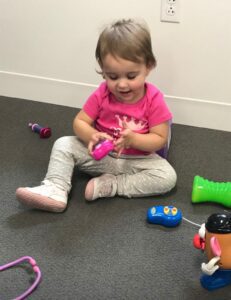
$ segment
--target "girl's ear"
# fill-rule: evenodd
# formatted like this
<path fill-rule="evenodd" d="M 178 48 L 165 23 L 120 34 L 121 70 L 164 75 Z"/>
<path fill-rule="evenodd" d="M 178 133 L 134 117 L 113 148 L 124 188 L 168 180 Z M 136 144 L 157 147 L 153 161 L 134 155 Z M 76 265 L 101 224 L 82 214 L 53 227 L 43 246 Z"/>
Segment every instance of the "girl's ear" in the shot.
<path fill-rule="evenodd" d="M 150 75 L 149 74 L 153 68 L 154 67 L 148 67 L 147 65 L 146 70 L 146 76 Z"/>
<path fill-rule="evenodd" d="M 147 71 L 146 72 L 146 76 L 148 76 L 150 72 L 154 69 L 154 66 L 152 64 L 148 64 L 146 67 Z"/>

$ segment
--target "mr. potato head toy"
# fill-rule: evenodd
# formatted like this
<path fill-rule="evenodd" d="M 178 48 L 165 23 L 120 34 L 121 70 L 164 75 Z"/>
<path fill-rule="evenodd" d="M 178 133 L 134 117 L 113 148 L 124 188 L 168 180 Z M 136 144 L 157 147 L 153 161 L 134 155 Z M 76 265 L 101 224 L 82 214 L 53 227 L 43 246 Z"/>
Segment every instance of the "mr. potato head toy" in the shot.
<path fill-rule="evenodd" d="M 212 290 L 220 288 L 225 286 L 231 284 L 231 213 L 216 213 L 209 216 L 206 223 L 202 224 L 200 228 L 198 233 L 194 237 L 193 243 L 195 248 L 201 249 L 205 252 L 208 258 L 208 263 L 202 263 L 201 268 L 203 274 L 200 279 L 201 285 L 208 290 Z"/>

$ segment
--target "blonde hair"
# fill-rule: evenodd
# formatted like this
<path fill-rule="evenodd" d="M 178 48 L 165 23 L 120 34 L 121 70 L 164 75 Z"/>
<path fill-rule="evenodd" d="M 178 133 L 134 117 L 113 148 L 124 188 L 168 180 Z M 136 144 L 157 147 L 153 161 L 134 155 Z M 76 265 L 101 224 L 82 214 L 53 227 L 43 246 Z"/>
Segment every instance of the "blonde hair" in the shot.
<path fill-rule="evenodd" d="M 115 57 L 118 57 L 138 63 L 145 63 L 147 67 L 152 68 L 156 67 L 156 60 L 153 53 L 152 49 L 151 38 L 150 33 L 147 27 L 144 23 L 137 22 L 132 19 L 123 19 L 115 22 L 108 26 L 104 28 L 99 37 L 95 52 L 95 57 L 101 68 L 103 67 L 103 59 L 109 54 Z"/>

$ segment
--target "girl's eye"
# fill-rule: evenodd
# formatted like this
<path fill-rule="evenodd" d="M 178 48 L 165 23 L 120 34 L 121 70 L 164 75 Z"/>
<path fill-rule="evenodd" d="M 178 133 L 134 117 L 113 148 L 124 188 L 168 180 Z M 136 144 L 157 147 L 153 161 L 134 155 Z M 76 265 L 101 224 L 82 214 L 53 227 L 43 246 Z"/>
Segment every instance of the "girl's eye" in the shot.
<path fill-rule="evenodd" d="M 108 77 L 112 80 L 117 80 L 119 78 L 116 76 L 111 75 Z"/>
<path fill-rule="evenodd" d="M 117 80 L 118 79 L 118 75 L 114 73 L 105 73 L 105 76 L 111 80 Z"/>
<path fill-rule="evenodd" d="M 128 74 L 127 77 L 129 80 L 135 79 L 137 75 L 135 74 Z"/>

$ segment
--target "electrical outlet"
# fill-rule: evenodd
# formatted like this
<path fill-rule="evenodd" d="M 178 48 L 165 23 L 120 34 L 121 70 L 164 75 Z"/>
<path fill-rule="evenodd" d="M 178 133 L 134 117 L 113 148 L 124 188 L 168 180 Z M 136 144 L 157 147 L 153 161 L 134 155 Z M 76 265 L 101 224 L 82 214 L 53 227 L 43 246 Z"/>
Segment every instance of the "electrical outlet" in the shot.
<path fill-rule="evenodd" d="M 164 22 L 168 22 L 179 23 L 180 21 L 180 0 L 162 0 L 161 7 L 161 21 Z"/>

